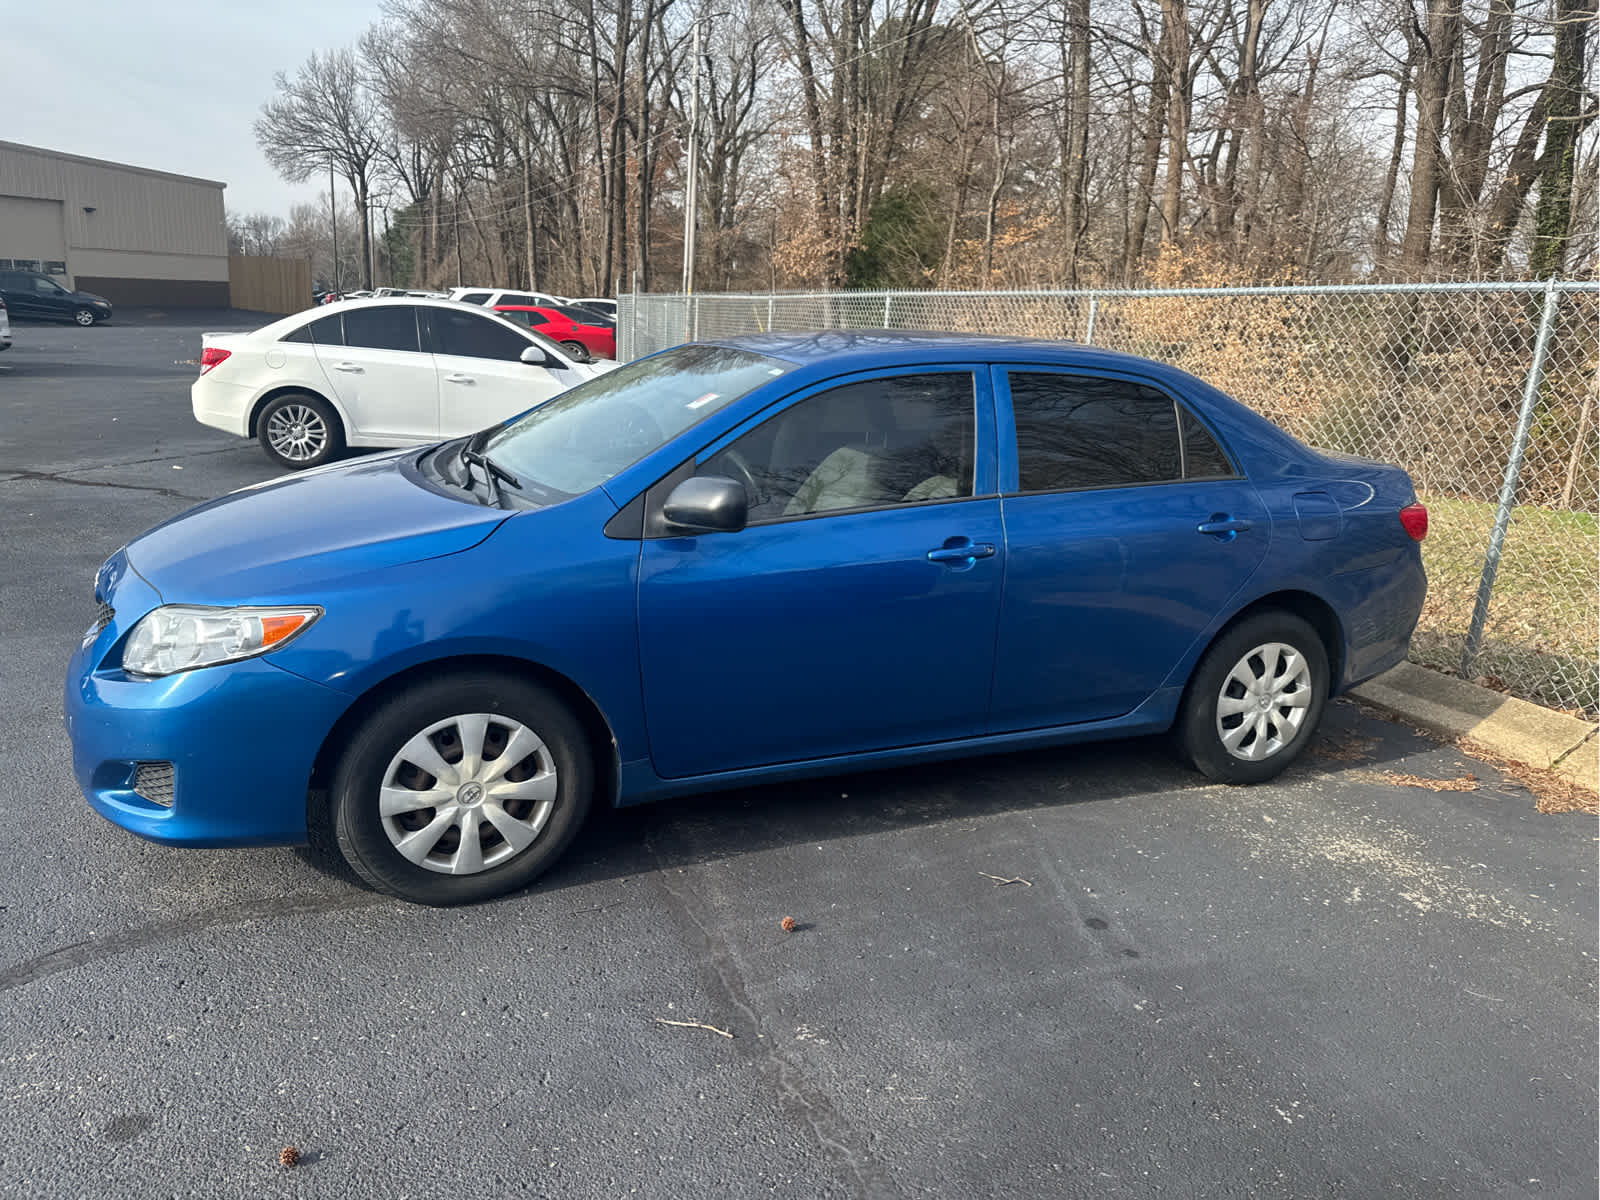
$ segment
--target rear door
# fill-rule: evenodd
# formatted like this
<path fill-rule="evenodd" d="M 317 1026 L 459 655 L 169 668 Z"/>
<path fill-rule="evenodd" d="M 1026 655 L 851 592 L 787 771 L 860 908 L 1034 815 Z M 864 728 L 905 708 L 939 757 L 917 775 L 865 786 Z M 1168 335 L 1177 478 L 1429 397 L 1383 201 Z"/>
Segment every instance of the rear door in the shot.
<path fill-rule="evenodd" d="M 432 357 L 422 350 L 415 305 L 370 303 L 354 306 L 315 323 L 316 356 L 351 427 L 350 433 L 392 444 L 425 443 L 439 438 L 438 389 Z"/>
<path fill-rule="evenodd" d="M 990 730 L 1002 732 L 1108 719 L 1128 713 L 1155 692 L 1199 637 L 1261 565 L 1271 533 L 1264 505 L 1207 427 L 1178 399 L 1142 380 L 1110 374 L 1031 367 L 995 368 L 1007 560 Z"/>
<path fill-rule="evenodd" d="M 431 306 L 423 310 L 437 379 L 439 436 L 447 438 L 481 430 L 538 405 L 578 381 L 544 367 L 520 361 L 521 354 L 536 343 L 496 319 L 470 311 Z"/>

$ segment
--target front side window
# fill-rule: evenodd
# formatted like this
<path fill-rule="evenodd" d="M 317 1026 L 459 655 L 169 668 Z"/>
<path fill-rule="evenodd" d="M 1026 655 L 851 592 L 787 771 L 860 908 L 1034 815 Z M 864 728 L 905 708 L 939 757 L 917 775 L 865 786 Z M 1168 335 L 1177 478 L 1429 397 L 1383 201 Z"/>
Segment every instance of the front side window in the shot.
<path fill-rule="evenodd" d="M 498 301 L 499 305 L 537 307 L 544 303 L 543 298 L 528 294 L 512 293 L 503 293 Z"/>
<path fill-rule="evenodd" d="M 415 309 L 409 306 L 387 306 L 354 307 L 343 314 L 343 328 L 344 344 L 349 347 L 416 352 L 420 350 Z"/>
<path fill-rule="evenodd" d="M 527 338 L 497 321 L 474 313 L 438 308 L 430 310 L 433 353 L 505 361 L 517 361 L 530 344 Z"/>
<path fill-rule="evenodd" d="M 975 413 L 973 376 L 967 372 L 943 372 L 880 378 L 837 387 L 801 400 L 729 445 L 700 466 L 698 474 L 726 476 L 743 482 L 750 494 L 749 520 L 751 524 L 850 509 L 872 508 L 972 496 L 974 484 Z"/>
<path fill-rule="evenodd" d="M 636 361 L 575 386 L 495 433 L 483 448 L 497 463 L 521 479 L 525 489 L 557 499 L 589 491 L 734 401 L 792 369 L 789 363 L 745 351 L 708 345 L 687 345 Z"/>
<path fill-rule="evenodd" d="M 1024 493 L 1103 488 L 1170 481 L 1183 478 L 1176 405 L 1167 394 L 1129 381 L 1054 373 L 1010 372 L 1009 381 L 1016 432 L 1019 490 Z"/>

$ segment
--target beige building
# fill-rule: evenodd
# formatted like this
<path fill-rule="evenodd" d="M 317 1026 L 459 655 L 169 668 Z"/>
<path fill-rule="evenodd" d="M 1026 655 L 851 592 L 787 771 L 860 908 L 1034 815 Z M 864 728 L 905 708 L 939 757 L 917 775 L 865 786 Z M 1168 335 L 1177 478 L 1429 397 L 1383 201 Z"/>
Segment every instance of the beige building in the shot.
<path fill-rule="evenodd" d="M 38 270 L 53 276 L 65 285 L 94 292 L 120 304 L 227 308 L 230 302 L 228 253 L 222 183 L 61 153 L 0 141 L 0 269 Z"/>

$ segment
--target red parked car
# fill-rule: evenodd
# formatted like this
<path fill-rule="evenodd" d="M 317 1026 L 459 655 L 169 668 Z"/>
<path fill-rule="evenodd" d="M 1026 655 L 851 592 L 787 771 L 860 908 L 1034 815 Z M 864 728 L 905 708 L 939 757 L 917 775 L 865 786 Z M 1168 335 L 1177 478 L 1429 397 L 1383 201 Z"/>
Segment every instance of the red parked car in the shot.
<path fill-rule="evenodd" d="M 543 307 L 505 305 L 495 307 L 494 311 L 558 342 L 571 351 L 583 350 L 588 357 L 614 359 L 616 355 L 615 328 L 596 313 L 575 306 Z"/>

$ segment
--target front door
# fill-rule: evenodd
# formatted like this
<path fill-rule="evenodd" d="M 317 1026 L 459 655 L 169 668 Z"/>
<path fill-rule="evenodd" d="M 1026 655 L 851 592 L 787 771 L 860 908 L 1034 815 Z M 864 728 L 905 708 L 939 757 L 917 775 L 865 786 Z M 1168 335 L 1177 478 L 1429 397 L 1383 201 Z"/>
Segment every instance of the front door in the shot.
<path fill-rule="evenodd" d="M 1131 379 L 1029 368 L 995 372 L 997 391 L 1010 396 L 999 408 L 1015 435 L 1002 437 L 1001 455 L 1008 562 L 999 630 L 991 731 L 1004 732 L 1114 718 L 1134 709 L 1155 691 L 1262 562 L 1270 534 L 1266 512 L 1252 485 L 1240 476 L 1213 436 L 1183 405 L 1164 392 Z"/>
<path fill-rule="evenodd" d="M 391 444 L 426 443 L 439 438 L 438 390 L 432 358 L 421 349 L 416 306 L 367 302 L 313 322 L 317 358 L 356 436 Z"/>
<path fill-rule="evenodd" d="M 697 472 L 739 479 L 751 495 L 750 525 L 735 534 L 650 537 L 643 543 L 638 600 L 641 664 L 652 760 L 661 776 L 674 778 L 976 736 L 984 728 L 1005 550 L 999 500 L 994 497 L 993 409 L 985 375 L 965 367 L 880 375 L 808 393 L 703 456 Z"/>
<path fill-rule="evenodd" d="M 494 318 L 472 312 L 429 307 L 426 312 L 431 332 L 429 342 L 437 374 L 440 436 L 448 438 L 482 430 L 543 403 L 577 380 L 563 380 L 547 367 L 521 362 L 521 355 L 534 343 Z"/>

